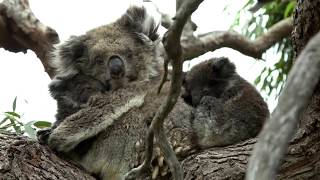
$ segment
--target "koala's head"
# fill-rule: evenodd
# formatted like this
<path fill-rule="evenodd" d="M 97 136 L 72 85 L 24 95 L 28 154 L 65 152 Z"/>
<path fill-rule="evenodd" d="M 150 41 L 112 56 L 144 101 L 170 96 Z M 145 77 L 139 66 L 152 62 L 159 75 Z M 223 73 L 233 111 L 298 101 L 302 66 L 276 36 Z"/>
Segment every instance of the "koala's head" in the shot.
<path fill-rule="evenodd" d="M 181 97 L 189 104 L 193 106 L 197 106 L 200 102 L 202 97 L 207 96 L 211 96 L 219 98 L 220 96 L 225 90 L 229 86 L 229 82 L 236 73 L 235 69 L 235 65 L 228 60 L 228 58 L 223 57 L 219 58 L 214 58 L 200 63 L 196 65 L 188 72 L 184 74 L 183 81 L 183 89 Z"/>
<path fill-rule="evenodd" d="M 159 43 L 157 31 L 158 27 L 153 18 L 148 15 L 145 8 L 133 6 L 129 8 L 123 16 L 113 23 L 90 30 L 86 34 L 79 36 L 74 36 L 65 42 L 56 46 L 54 53 L 53 65 L 56 69 L 56 77 L 61 77 L 57 79 L 66 79 L 79 73 L 90 76 L 104 84 L 108 84 L 111 80 L 124 79 L 130 81 L 151 79 L 159 76 L 162 62 L 157 51 L 159 47 Z"/>

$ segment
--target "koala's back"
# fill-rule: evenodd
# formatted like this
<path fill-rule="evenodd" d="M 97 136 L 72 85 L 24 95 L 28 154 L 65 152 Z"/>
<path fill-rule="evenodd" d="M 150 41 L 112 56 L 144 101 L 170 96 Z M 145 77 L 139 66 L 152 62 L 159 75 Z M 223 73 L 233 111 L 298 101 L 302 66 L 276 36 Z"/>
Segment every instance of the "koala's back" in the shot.
<path fill-rule="evenodd" d="M 231 143 L 234 139 L 235 140 L 239 141 L 247 139 L 251 137 L 255 137 L 260 131 L 266 119 L 269 115 L 268 107 L 259 93 L 252 85 L 238 75 L 236 83 L 234 87 L 225 92 L 222 96 L 222 99 L 224 99 L 223 105 L 225 118 L 232 122 L 231 133 L 229 138 L 227 137 Z M 238 137 L 237 139 L 233 137 Z M 232 130 L 234 131 L 232 134 Z"/>
<path fill-rule="evenodd" d="M 234 64 L 226 58 L 214 58 L 203 62 L 193 67 L 187 74 L 184 81 L 184 90 L 183 97 L 187 103 L 191 104 L 195 108 L 191 120 L 191 125 L 194 133 L 193 142 L 202 148 L 212 147 L 213 146 L 224 146 L 236 143 L 249 138 L 254 137 L 258 134 L 262 127 L 264 122 L 269 117 L 269 112 L 268 107 L 259 93 L 254 86 L 249 83 L 236 73 Z"/>

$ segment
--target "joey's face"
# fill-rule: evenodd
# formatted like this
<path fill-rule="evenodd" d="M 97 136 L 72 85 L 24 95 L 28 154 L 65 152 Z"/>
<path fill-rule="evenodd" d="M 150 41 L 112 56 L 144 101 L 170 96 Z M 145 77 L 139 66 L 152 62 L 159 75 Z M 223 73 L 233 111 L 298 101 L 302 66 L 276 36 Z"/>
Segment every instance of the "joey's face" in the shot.
<path fill-rule="evenodd" d="M 183 86 L 181 96 L 184 100 L 187 103 L 195 107 L 199 104 L 203 96 L 207 96 L 211 94 L 209 93 L 212 92 L 207 84 L 202 80 L 191 78 L 189 74 L 187 74 L 183 81 L 182 88 Z"/>
<path fill-rule="evenodd" d="M 209 96 L 219 98 L 224 91 L 233 75 L 235 74 L 235 68 L 233 64 L 226 58 L 214 58 L 195 65 L 189 72 L 188 71 L 184 77 L 182 87 L 183 85 L 182 93 L 181 97 L 185 100 L 185 102 L 193 106 L 197 106 L 201 100 L 205 96 Z"/>

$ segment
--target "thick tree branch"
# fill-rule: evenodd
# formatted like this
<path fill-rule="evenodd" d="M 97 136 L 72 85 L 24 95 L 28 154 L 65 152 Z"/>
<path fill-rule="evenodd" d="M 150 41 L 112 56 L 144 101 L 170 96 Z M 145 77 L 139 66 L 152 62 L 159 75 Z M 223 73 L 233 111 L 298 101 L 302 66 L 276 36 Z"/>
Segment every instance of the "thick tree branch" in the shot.
<path fill-rule="evenodd" d="M 43 24 L 35 17 L 30 8 L 29 4 L 27 0 L 4 0 L 0 5 L 0 47 L 13 52 L 26 52 L 27 49 L 30 49 L 35 52 L 35 53 L 41 61 L 46 71 L 50 77 L 53 77 L 54 73 L 53 69 L 49 66 L 49 53 L 52 48 L 52 44 L 59 42 L 59 37 L 55 30 Z"/>
<path fill-rule="evenodd" d="M 81 168 L 67 161 L 60 158 L 48 147 L 40 145 L 39 143 L 26 137 L 22 136 L 18 136 L 14 134 L 4 134 L 0 133 L 0 179 L 3 180 L 30 179 L 39 180 L 43 179 L 60 180 L 93 180 L 95 179 Z"/>
<path fill-rule="evenodd" d="M 182 40 L 183 52 L 183 56 L 184 60 L 190 60 L 201 55 L 214 50 L 224 47 L 228 47 L 238 51 L 246 55 L 256 58 L 261 58 L 263 53 L 272 46 L 284 38 L 289 37 L 291 33 L 293 26 L 293 22 L 291 17 L 290 17 L 279 22 L 272 27 L 267 32 L 256 39 L 255 40 L 251 40 L 244 36 L 233 31 L 218 31 L 200 35 L 196 38 L 193 38 Z"/>
<path fill-rule="evenodd" d="M 258 142 L 255 146 L 252 156 L 250 158 L 246 179 L 249 180 L 259 179 L 264 180 L 275 179 L 280 163 L 281 159 L 287 150 L 288 144 L 297 126 L 298 121 L 306 107 L 320 78 L 320 33 L 318 33 L 308 44 L 299 56 L 288 77 L 288 81 L 279 98 L 279 102 L 269 121 L 268 120 L 260 135 Z"/>

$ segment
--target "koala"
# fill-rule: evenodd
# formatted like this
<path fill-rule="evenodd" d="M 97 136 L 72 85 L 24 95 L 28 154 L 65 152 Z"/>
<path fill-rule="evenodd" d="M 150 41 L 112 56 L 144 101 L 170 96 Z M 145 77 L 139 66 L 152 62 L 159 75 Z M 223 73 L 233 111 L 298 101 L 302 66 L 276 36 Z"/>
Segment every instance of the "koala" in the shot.
<path fill-rule="evenodd" d="M 234 64 L 230 62 L 228 58 L 223 57 L 221 58 L 214 58 L 198 64 L 191 69 L 185 76 L 183 82 L 183 91 L 181 96 L 185 102 L 189 104 L 194 108 L 192 113 L 191 126 L 193 134 L 192 141 L 201 148 L 206 148 L 214 146 L 224 146 L 236 143 L 243 140 L 256 136 L 262 128 L 264 122 L 269 116 L 269 112 L 268 107 L 259 93 L 253 86 L 236 73 L 236 69 Z"/>
<path fill-rule="evenodd" d="M 155 47 L 159 45 L 158 35 L 156 31 L 158 27 L 153 19 L 145 14 L 145 10 L 140 11 L 135 8 L 130 8 L 126 14 L 115 23 L 96 28 L 80 36 L 73 36 L 65 42 L 57 45 L 52 53 L 51 65 L 56 71 L 55 77 L 49 85 L 49 90 L 53 98 L 57 100 L 57 108 L 56 121 L 52 128 L 37 132 L 39 141 L 45 143 L 49 133 L 63 121 L 67 117 L 75 113 L 85 106 L 90 97 L 96 94 L 111 90 L 115 90 L 122 87 L 129 82 L 139 80 L 143 81 L 158 77 L 159 64 L 152 61 L 148 62 L 148 66 L 144 67 L 144 59 L 156 59 L 155 54 Z M 142 72 L 136 72 L 137 68 Z"/>
<path fill-rule="evenodd" d="M 46 134 L 45 142 L 50 148 L 63 154 L 82 166 L 89 172 L 102 179 L 123 179 L 125 174 L 132 167 L 130 163 L 134 157 L 133 147 L 138 140 L 144 138 L 147 127 L 147 122 L 154 116 L 154 109 L 158 108 L 162 100 L 155 100 L 155 92 L 151 89 L 157 89 L 163 70 L 163 61 L 159 53 L 158 26 L 153 18 L 147 14 L 145 8 L 133 6 L 129 8 L 123 16 L 113 23 L 93 29 L 80 36 L 74 36 L 64 43 L 56 46 L 53 58 L 53 63 L 58 72 L 49 86 L 51 94 L 58 100 L 58 112 L 57 117 L 59 121 L 51 131 Z M 90 113 L 83 118 L 76 119 L 82 111 L 90 109 Z M 71 107 L 71 110 L 64 110 L 65 107 Z M 82 106 L 87 103 L 90 107 Z M 99 98 L 95 95 L 100 93 Z"/>

